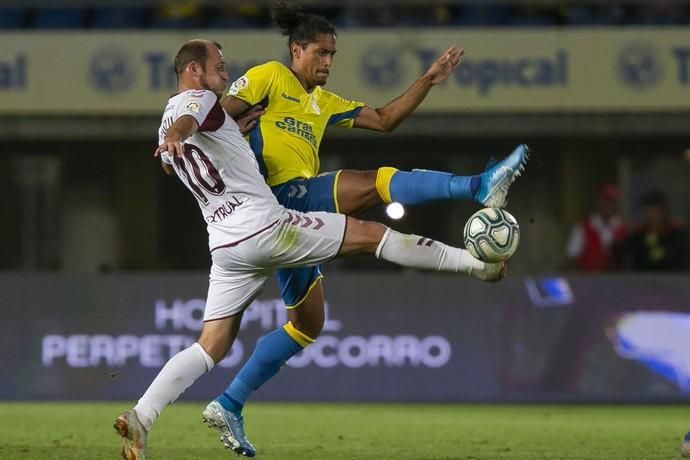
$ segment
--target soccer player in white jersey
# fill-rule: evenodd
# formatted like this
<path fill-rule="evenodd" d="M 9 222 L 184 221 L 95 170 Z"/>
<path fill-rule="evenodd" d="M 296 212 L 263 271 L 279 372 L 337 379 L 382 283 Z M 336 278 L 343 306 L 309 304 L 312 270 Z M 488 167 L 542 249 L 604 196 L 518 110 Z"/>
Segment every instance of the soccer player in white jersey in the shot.
<path fill-rule="evenodd" d="M 209 288 L 201 333 L 196 343 L 172 357 L 161 370 L 134 408 L 117 417 L 114 427 L 123 440 L 122 457 L 128 460 L 145 459 L 147 434 L 164 407 L 176 400 L 183 391 L 222 360 L 231 347 L 238 331 L 243 312 L 260 292 L 275 268 L 320 264 L 336 257 L 357 254 L 369 254 L 400 265 L 436 271 L 465 273 L 487 281 L 497 281 L 505 275 L 505 264 L 487 264 L 473 258 L 467 251 L 419 236 L 400 234 L 378 223 L 361 221 L 341 214 L 322 212 L 303 213 L 286 209 L 279 204 L 261 175 L 255 157 L 236 124 L 221 107 L 218 100 L 229 79 L 219 44 L 204 40 L 192 40 L 181 47 L 175 59 L 175 67 L 178 78 L 178 93 L 169 99 L 159 132 L 159 147 L 155 152 L 196 197 L 208 229 L 212 263 Z M 203 411 L 204 420 L 219 431 L 224 444 L 238 454 L 252 456 L 256 453 L 243 432 L 241 419 L 214 401 Z M 300 332 L 290 322 L 282 329 L 292 337 L 300 337 Z"/>

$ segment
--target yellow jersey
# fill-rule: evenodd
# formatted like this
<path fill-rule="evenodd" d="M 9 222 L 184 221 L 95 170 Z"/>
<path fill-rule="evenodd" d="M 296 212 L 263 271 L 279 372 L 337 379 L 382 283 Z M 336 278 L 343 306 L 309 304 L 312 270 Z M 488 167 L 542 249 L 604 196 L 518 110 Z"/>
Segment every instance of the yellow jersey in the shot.
<path fill-rule="evenodd" d="M 352 127 L 354 120 L 364 103 L 347 100 L 318 86 L 308 94 L 290 68 L 277 61 L 271 61 L 264 64 L 251 68 L 231 85 L 227 94 L 238 98 L 252 106 L 261 103 L 265 110 L 257 125 L 249 134 L 249 143 L 257 158 L 261 171 L 269 186 L 275 186 L 296 178 L 311 178 L 318 174 L 320 165 L 318 151 L 326 126 Z"/>

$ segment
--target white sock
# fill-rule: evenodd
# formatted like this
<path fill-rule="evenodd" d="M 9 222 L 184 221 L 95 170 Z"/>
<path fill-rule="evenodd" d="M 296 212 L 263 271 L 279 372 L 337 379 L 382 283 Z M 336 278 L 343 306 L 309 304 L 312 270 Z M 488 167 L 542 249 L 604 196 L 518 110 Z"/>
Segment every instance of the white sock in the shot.
<path fill-rule="evenodd" d="M 485 269 L 486 264 L 475 258 L 466 250 L 450 246 L 418 235 L 402 234 L 388 228 L 378 246 L 375 254 L 377 258 L 389 261 L 402 266 L 446 272 L 461 272 L 469 275 Z"/>
<path fill-rule="evenodd" d="M 190 386 L 202 375 L 213 368 L 214 364 L 213 360 L 197 342 L 193 345 L 179 352 L 166 363 L 134 408 L 140 421 L 148 431 L 165 406 L 172 403 Z"/>

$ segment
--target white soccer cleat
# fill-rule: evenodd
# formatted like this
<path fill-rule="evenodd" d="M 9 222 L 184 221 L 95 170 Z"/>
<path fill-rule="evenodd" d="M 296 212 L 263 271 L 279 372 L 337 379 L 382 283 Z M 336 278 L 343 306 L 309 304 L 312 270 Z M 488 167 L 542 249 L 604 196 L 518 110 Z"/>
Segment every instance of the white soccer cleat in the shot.
<path fill-rule="evenodd" d="M 117 417 L 113 427 L 122 439 L 123 443 L 121 457 L 126 460 L 145 460 L 146 456 L 146 452 L 147 432 L 145 428 L 138 418 L 135 411 L 133 409 L 123 413 Z"/>
<path fill-rule="evenodd" d="M 473 275 L 479 279 L 484 281 L 493 282 L 499 281 L 505 277 L 507 273 L 507 264 L 504 262 L 497 263 L 485 263 L 484 269 L 473 269 L 471 273 Z"/>

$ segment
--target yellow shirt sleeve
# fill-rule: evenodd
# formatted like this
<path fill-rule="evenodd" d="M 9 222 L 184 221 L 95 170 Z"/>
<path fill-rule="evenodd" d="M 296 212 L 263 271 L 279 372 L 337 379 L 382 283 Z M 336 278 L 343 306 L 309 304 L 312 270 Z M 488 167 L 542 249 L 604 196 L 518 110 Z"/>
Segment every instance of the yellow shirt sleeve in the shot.
<path fill-rule="evenodd" d="M 329 110 L 331 114 L 327 123 L 328 126 L 334 126 L 350 128 L 353 126 L 354 120 L 363 106 L 366 105 L 362 102 L 352 101 L 343 98 L 333 93 L 330 93 L 331 96 L 330 101 L 331 106 Z"/>
<path fill-rule="evenodd" d="M 233 82 L 228 91 L 228 95 L 233 96 L 243 101 L 252 106 L 263 100 L 269 93 L 277 76 L 279 63 L 276 61 L 271 61 L 264 64 L 249 69 L 244 75 Z"/>

